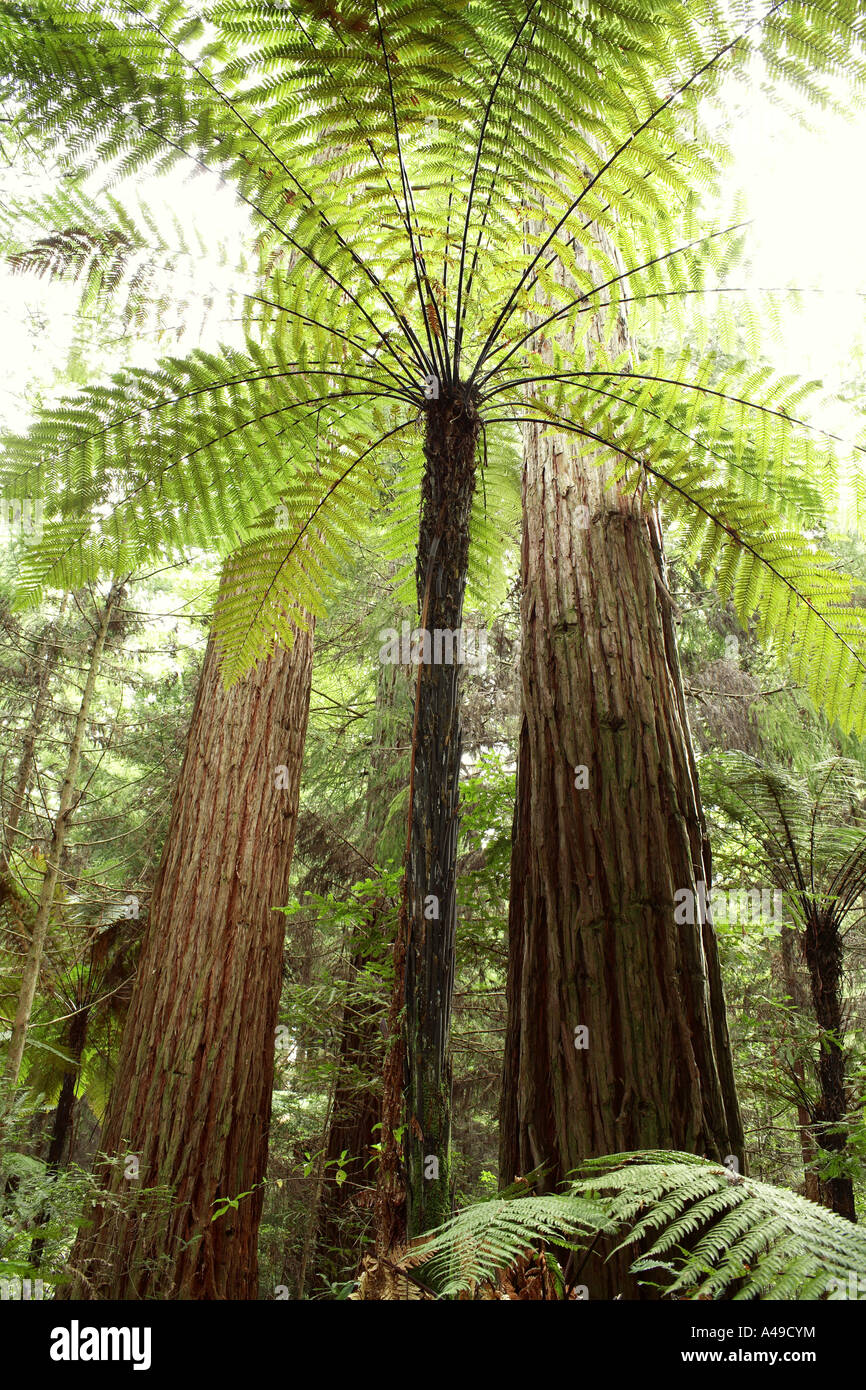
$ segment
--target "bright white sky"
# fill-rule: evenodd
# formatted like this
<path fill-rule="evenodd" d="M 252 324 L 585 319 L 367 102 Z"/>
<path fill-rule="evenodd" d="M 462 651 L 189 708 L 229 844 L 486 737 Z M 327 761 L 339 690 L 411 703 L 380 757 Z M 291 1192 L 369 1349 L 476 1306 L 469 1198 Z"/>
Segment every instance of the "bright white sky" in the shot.
<path fill-rule="evenodd" d="M 735 155 L 734 181 L 745 189 L 750 215 L 756 220 L 747 237 L 755 285 L 816 287 L 821 293 L 803 295 L 800 311 L 784 313 L 784 334 L 766 350 L 783 369 L 823 379 L 830 389 L 852 374 L 852 363 L 866 342 L 866 201 L 863 172 L 866 149 L 866 111 L 848 119 L 821 112 L 812 113 L 813 130 L 805 130 L 759 94 L 751 92 L 748 111 L 734 122 L 731 140 Z"/>

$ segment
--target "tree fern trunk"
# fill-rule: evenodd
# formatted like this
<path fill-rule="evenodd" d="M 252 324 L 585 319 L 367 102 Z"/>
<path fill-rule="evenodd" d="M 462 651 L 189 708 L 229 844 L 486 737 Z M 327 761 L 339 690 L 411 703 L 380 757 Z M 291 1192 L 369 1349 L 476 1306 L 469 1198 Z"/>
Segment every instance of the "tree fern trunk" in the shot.
<path fill-rule="evenodd" d="M 280 650 L 229 691 L 223 687 L 215 642 L 209 645 L 148 923 L 101 1143 L 111 1160 L 101 1175 L 110 1198 L 94 1211 L 92 1227 L 81 1232 L 70 1260 L 75 1277 L 67 1296 L 82 1298 L 254 1299 L 257 1295 L 257 1236 L 267 1155 L 276 1026 L 281 982 L 284 918 L 275 909 L 287 900 L 312 669 L 312 633 L 298 632 L 291 652 Z M 172 1203 L 167 1213 L 145 1189 L 169 1187 Z M 240 1199 L 235 1207 L 212 1221 L 222 1199 Z M 138 1178 L 127 1178 L 132 1154 L 138 1159 Z"/>
<path fill-rule="evenodd" d="M 416 577 L 422 629 L 430 635 L 430 649 L 418 666 L 405 909 L 405 1034 L 407 1231 L 410 1239 L 441 1222 L 451 1211 L 450 1137 L 451 1133 L 451 1073 L 449 1047 L 454 971 L 459 780 L 461 756 L 458 662 L 437 661 L 433 633 L 457 632 L 461 625 L 468 564 L 470 512 L 474 487 L 479 420 L 474 401 L 458 388 L 427 405 L 425 465 Z"/>
<path fill-rule="evenodd" d="M 832 1156 L 842 1156 L 847 1146 L 847 1098 L 842 997 L 843 944 L 833 909 L 824 912 L 817 910 L 805 921 L 802 940 L 803 953 L 808 971 L 815 1017 L 819 1028 L 817 1069 L 820 1093 L 816 1116 L 816 1138 L 822 1149 Z M 856 1222 L 853 1182 L 851 1177 L 841 1175 L 818 1180 L 821 1203 L 852 1222 Z"/>

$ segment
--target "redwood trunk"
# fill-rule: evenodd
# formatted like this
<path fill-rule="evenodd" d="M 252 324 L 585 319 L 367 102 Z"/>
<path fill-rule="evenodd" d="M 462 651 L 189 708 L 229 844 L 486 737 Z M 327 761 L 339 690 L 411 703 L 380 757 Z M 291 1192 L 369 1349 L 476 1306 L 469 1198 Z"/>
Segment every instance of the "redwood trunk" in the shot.
<path fill-rule="evenodd" d="M 743 1163 L 743 1145 L 713 928 L 700 923 L 698 885 L 703 881 L 709 899 L 710 866 L 678 663 L 657 520 L 638 497 L 605 487 L 610 473 L 568 440 L 551 440 L 532 428 L 526 437 L 522 553 L 522 722 L 511 872 L 507 1029 L 501 1122 L 501 1181 L 544 1167 L 541 1188 L 550 1191 L 589 1156 L 648 1148 L 672 1148 Z M 589 1263 L 581 1276 L 594 1297 L 639 1296 L 624 1259 Z M 695 924 L 675 924 L 675 894 L 684 888 L 695 894 Z"/>
<path fill-rule="evenodd" d="M 312 670 L 312 633 L 298 632 L 291 652 L 280 650 L 229 691 L 223 688 L 215 642 L 209 644 L 145 937 L 103 1135 L 103 1150 L 117 1161 L 106 1164 L 102 1182 L 113 1198 L 96 1209 L 92 1227 L 81 1232 L 70 1260 L 75 1278 L 68 1297 L 128 1299 L 254 1299 L 257 1295 L 257 1237 L 266 1164 L 285 919 L 275 909 L 287 901 Z M 147 1190 L 161 1184 L 172 1190 L 168 1212 Z M 239 1199 L 237 1207 L 212 1221 L 222 1199 Z M 139 1178 L 125 1178 L 125 1159 L 138 1157 Z"/>

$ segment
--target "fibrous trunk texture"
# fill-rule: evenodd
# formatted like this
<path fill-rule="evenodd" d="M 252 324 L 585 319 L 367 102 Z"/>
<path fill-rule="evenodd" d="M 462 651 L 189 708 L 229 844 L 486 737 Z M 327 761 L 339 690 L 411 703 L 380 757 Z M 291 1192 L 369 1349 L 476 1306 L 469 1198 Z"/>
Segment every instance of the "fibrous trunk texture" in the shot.
<path fill-rule="evenodd" d="M 513 842 L 509 928 L 508 1017 L 501 1141 L 501 1176 L 504 1183 L 543 1165 L 542 1187 L 549 1191 L 586 1157 L 643 1148 L 675 1148 L 722 1160 L 743 1151 L 715 938 L 711 924 L 702 922 L 700 883 L 709 884 L 710 870 L 655 516 L 644 514 L 639 500 L 603 490 L 604 475 L 570 446 L 533 435 L 527 441 L 523 548 L 522 649 L 523 715 Z M 693 923 L 675 923 L 675 894 L 684 888 L 694 893 Z M 574 520 L 579 506 L 588 508 L 589 525 L 580 529 Z"/>
<path fill-rule="evenodd" d="M 521 617 L 522 718 L 511 868 L 506 1035 L 500 1129 L 500 1182 L 540 1169 L 539 1187 L 549 1192 L 588 1157 L 646 1148 L 678 1149 L 743 1163 L 743 1144 L 714 931 L 703 910 L 710 893 L 710 859 L 690 738 L 658 517 L 646 503 L 643 486 L 627 491 L 612 481 L 616 457 L 586 439 L 525 425 Z M 629 1255 L 587 1262 L 582 1276 L 591 1297 L 642 1296 L 628 1272 Z M 565 343 L 580 363 L 602 339 L 599 318 L 580 347 Z M 675 895 L 684 889 L 692 895 L 691 922 L 675 922 Z M 630 350 L 627 325 L 620 312 L 611 348 L 615 355 Z M 574 252 L 588 270 L 592 262 L 577 243 Z"/>
<path fill-rule="evenodd" d="M 226 690 L 222 683 L 217 645 L 209 643 L 147 928 L 101 1144 L 109 1160 L 101 1175 L 108 1195 L 73 1248 L 71 1298 L 253 1299 L 257 1297 L 257 1237 L 266 1164 L 285 921 L 278 909 L 287 899 L 312 672 L 312 632 L 299 631 L 290 651 L 278 650 L 244 680 Z M 237 1202 L 212 1221 L 224 1200 Z M 169 1189 L 162 1202 L 156 1188 Z"/>
<path fill-rule="evenodd" d="M 843 945 L 835 912 L 817 909 L 806 919 L 802 939 L 802 951 L 809 975 L 812 1001 L 819 1032 L 819 1053 L 817 1067 L 820 1094 L 815 1119 L 816 1136 L 821 1148 L 832 1154 L 843 1154 L 847 1145 L 847 1106 L 842 990 L 843 968 Z M 819 1188 L 822 1204 L 851 1221 L 856 1222 L 853 1181 L 850 1176 L 840 1175 L 820 1180 Z"/>
<path fill-rule="evenodd" d="M 479 421 L 474 400 L 458 387 L 427 406 L 424 476 L 416 576 L 422 630 L 430 634 L 429 648 L 422 646 L 417 685 L 405 907 L 405 1165 L 407 1192 L 407 1231 L 410 1239 L 440 1223 L 451 1211 L 450 1137 L 451 1131 L 451 1073 L 449 1046 L 454 973 L 459 776 L 461 763 L 460 664 L 437 659 L 436 633 L 454 633 L 461 628 L 468 562 L 470 513 L 474 488 Z"/>

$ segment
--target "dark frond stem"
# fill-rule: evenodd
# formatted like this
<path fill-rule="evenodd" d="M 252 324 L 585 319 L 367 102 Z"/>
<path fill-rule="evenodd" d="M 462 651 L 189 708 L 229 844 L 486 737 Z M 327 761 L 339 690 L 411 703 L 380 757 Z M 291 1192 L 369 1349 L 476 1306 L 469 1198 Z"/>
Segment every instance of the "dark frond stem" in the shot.
<path fill-rule="evenodd" d="M 200 386 L 154 402 L 143 408 L 130 414 L 116 418 L 99 430 L 82 436 L 67 448 L 58 452 L 57 459 L 70 456 L 84 445 L 105 437 L 109 432 L 131 424 L 157 412 L 210 392 L 216 392 L 234 386 L 252 384 L 264 380 L 278 380 L 282 377 L 305 376 L 328 376 L 368 382 L 369 377 L 329 369 L 289 371 L 279 368 L 273 372 L 265 372 L 228 378 L 224 381 Z M 383 382 L 381 390 L 341 393 L 315 398 L 314 400 L 342 399 L 342 395 L 360 397 L 366 396 L 390 399 L 403 399 L 417 404 L 417 398 L 386 388 Z M 278 407 L 262 416 L 252 418 L 228 431 L 229 436 L 282 411 L 300 408 L 310 403 L 308 397 Z M 227 436 L 219 436 L 199 447 L 205 448 Z"/>
<path fill-rule="evenodd" d="M 724 468 L 736 469 L 752 482 L 758 484 L 762 482 L 761 475 L 748 469 L 743 463 L 726 457 L 719 453 L 702 440 L 676 424 L 669 418 L 646 406 L 640 406 L 641 414 L 647 415 L 658 421 L 668 430 L 678 435 Z M 633 405 L 634 401 L 613 392 L 590 386 L 586 388 L 591 394 L 625 405 Z M 515 402 L 506 401 L 499 403 L 519 407 L 527 404 L 525 397 L 521 397 Z"/>
<path fill-rule="evenodd" d="M 335 238 L 342 249 L 348 252 L 354 264 L 363 272 L 382 298 L 408 336 L 414 338 L 409 327 L 400 314 L 392 298 L 383 287 L 379 278 L 356 251 L 342 236 L 319 207 L 313 197 L 279 155 L 255 129 L 231 101 L 216 85 L 164 32 L 156 23 L 148 18 L 127 0 L 128 7 L 148 24 L 151 29 L 158 34 L 193 72 L 199 77 L 230 112 L 259 143 L 276 162 L 291 182 L 317 213 L 322 224 Z M 283 230 L 268 217 L 268 221 L 278 230 Z M 266 216 L 260 209 L 260 215 Z"/>
<path fill-rule="evenodd" d="M 390 62 L 381 21 L 378 0 L 374 0 L 374 5 L 379 43 L 384 59 L 397 155 L 404 201 L 403 221 L 409 241 L 409 248 L 430 356 L 430 366 L 435 366 L 442 380 L 448 380 L 444 361 L 424 310 L 425 301 L 421 281 L 422 273 L 429 298 L 434 298 L 423 259 L 419 233 L 419 246 L 417 250 L 412 225 L 412 216 L 414 212 L 414 202 L 402 152 L 402 146 Z"/>
<path fill-rule="evenodd" d="M 497 184 L 497 179 L 502 163 L 503 151 L 506 146 L 503 140 L 495 171 L 491 178 L 486 203 L 479 227 L 471 265 L 467 281 L 463 309 L 459 326 L 459 339 L 461 344 L 463 337 L 463 327 L 471 296 L 472 288 L 484 232 Z M 537 32 L 537 19 L 533 31 L 526 48 L 520 79 L 513 95 L 512 106 L 512 113 L 526 73 L 530 51 Z M 462 273 L 465 253 L 461 252 L 460 264 Z M 468 227 L 468 208 L 467 210 L 467 221 L 464 230 L 464 244 Z"/>
<path fill-rule="evenodd" d="M 327 268 L 310 250 L 299 242 L 255 202 L 199 156 L 148 123 L 135 117 L 141 128 L 154 134 L 163 142 L 193 162 L 204 172 L 214 177 L 238 199 L 271 226 L 275 232 L 312 264 L 357 308 L 382 343 L 402 367 L 403 362 L 389 338 L 348 287 Z M 368 277 L 402 328 L 408 344 L 422 370 L 426 367 L 423 349 L 407 323 L 389 301 L 389 297 L 372 271 L 361 262 L 352 248 L 343 242 L 343 247 Z M 324 224 L 340 242 L 340 236 L 324 218 Z"/>
<path fill-rule="evenodd" d="M 255 610 L 254 617 L 260 613 L 280 574 L 305 535 L 313 524 L 317 515 L 333 494 L 367 456 L 387 440 L 404 430 L 413 422 L 405 422 L 381 434 L 373 443 L 363 450 L 334 482 L 329 486 L 297 533 L 261 597 Z M 252 620 L 248 625 L 246 631 L 248 636 L 253 626 Z"/>
<path fill-rule="evenodd" d="M 385 362 L 378 358 L 373 350 L 366 347 L 361 341 L 325 322 L 318 320 L 263 296 L 251 293 L 245 293 L 244 297 L 321 329 L 333 336 L 348 343 L 365 356 L 372 360 L 396 382 L 411 393 L 411 399 L 416 400 L 420 403 L 421 398 L 417 390 L 417 381 L 409 372 L 408 366 L 405 367 L 406 375 L 402 377 Z"/>
<path fill-rule="evenodd" d="M 485 105 L 477 143 L 474 165 L 468 194 L 461 246 L 459 275 L 454 320 L 455 330 L 454 363 L 455 381 L 459 376 L 459 369 L 465 313 L 463 306 L 463 283 L 470 221 L 475 190 L 486 131 L 499 85 L 522 34 L 540 0 L 531 0 L 529 7 L 497 72 Z"/>
<path fill-rule="evenodd" d="M 153 484 L 156 478 L 162 479 L 174 469 L 187 462 L 197 454 L 210 448 L 236 433 L 289 410 L 312 406 L 320 409 L 310 409 L 307 418 L 319 414 L 322 402 L 362 397 L 369 398 L 378 394 L 373 392 L 340 392 L 297 402 L 269 411 L 206 441 L 187 453 L 172 460 L 155 474 L 147 477 L 135 488 L 128 492 L 113 506 L 112 515 Z M 66 548 L 55 555 L 53 562 L 55 566 L 72 554 L 80 541 L 80 536 Z M 398 429 L 406 428 L 411 422 L 404 422 Z M 377 443 L 389 436 L 385 435 Z"/>
<path fill-rule="evenodd" d="M 623 379 L 672 386 L 695 392 L 769 416 L 860 452 L 866 453 L 865 447 L 784 411 L 739 397 L 699 383 L 658 376 L 646 373 L 612 370 L 594 370 L 541 374 L 530 377 L 518 378 L 507 384 L 509 389 L 544 381 L 571 380 L 600 377 L 612 381 Z M 500 386 L 492 390 L 485 399 L 507 388 Z"/>

